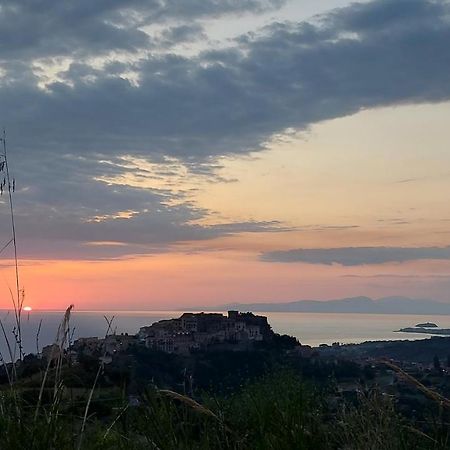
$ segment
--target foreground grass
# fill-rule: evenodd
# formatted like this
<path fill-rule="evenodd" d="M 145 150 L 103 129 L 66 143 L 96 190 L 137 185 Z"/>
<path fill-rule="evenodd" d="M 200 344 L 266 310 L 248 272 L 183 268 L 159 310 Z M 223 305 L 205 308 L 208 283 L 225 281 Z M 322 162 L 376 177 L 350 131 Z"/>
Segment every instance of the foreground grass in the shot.
<path fill-rule="evenodd" d="M 26 399 L 16 390 L 5 390 L 0 397 L 0 448 L 5 450 L 28 449 L 158 449 L 163 450 L 182 449 L 233 449 L 237 450 L 270 449 L 414 450 L 431 449 L 440 450 L 448 448 L 449 429 L 442 420 L 438 429 L 425 433 L 417 429 L 396 413 L 392 400 L 376 392 L 363 396 L 354 404 L 342 404 L 331 412 L 328 403 L 330 395 L 304 383 L 299 377 L 291 373 L 281 373 L 260 379 L 225 397 L 216 397 L 206 394 L 194 400 L 171 391 L 149 388 L 143 389 L 137 406 L 128 405 L 128 400 L 114 400 L 114 407 L 105 415 L 94 399 L 82 436 L 79 432 L 82 428 L 84 405 L 72 400 L 62 385 L 56 390 L 48 391 L 36 416 L 36 399 Z"/>

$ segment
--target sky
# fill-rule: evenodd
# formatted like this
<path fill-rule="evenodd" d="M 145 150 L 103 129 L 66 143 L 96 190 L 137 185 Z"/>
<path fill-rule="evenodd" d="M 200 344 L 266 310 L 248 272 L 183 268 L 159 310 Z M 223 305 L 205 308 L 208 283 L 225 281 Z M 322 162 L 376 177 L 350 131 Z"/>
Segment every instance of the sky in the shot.
<path fill-rule="evenodd" d="M 3 0 L 0 5 L 0 124 L 6 129 L 9 165 L 16 182 L 14 200 L 21 287 L 26 291 L 26 304 L 36 309 L 61 309 L 73 302 L 79 310 L 138 310 L 175 309 L 190 305 L 219 305 L 230 302 L 278 302 L 358 296 L 405 296 L 450 302 L 450 157 L 448 131 L 450 115 L 450 2 L 442 0 L 375 0 L 356 2 L 341 0 L 54 0 Z M 0 255 L 0 309 L 11 306 L 9 288 L 15 283 L 10 245 Z M 8 198 L 0 196 L 0 240 L 6 244 L 11 238 Z"/>

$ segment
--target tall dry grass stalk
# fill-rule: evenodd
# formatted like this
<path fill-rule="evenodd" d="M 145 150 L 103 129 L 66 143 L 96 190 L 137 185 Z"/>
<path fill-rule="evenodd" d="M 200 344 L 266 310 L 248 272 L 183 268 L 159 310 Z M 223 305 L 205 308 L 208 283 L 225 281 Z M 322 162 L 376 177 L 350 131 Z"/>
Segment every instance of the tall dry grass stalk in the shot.
<path fill-rule="evenodd" d="M 15 324 L 12 332 L 14 339 L 14 346 L 11 341 L 6 332 L 3 322 L 0 319 L 0 325 L 7 348 L 11 365 L 11 369 L 8 368 L 8 364 L 2 356 L 2 361 L 11 387 L 17 381 L 16 352 L 18 350 L 19 361 L 23 361 L 22 323 L 21 319 L 25 295 L 24 290 L 20 288 L 19 264 L 18 257 L 16 229 L 13 199 L 13 194 L 15 184 L 15 180 L 11 181 L 8 159 L 6 133 L 5 128 L 0 139 L 2 146 L 3 152 L 0 156 L 1 168 L 5 175 L 5 180 L 2 185 L 2 191 L 5 184 L 9 205 L 11 229 L 11 237 L 5 245 L 0 249 L 0 254 L 11 245 L 13 246 L 14 271 L 15 277 L 15 292 L 8 286 L 12 302 Z"/>
<path fill-rule="evenodd" d="M 2 138 L 1 138 L 3 146 L 3 155 L 1 155 L 3 159 L 6 178 L 6 185 L 8 196 L 10 211 L 11 230 L 12 236 L 11 238 L 2 250 L 11 244 L 13 245 L 14 255 L 15 279 L 16 290 L 15 294 L 10 290 L 12 299 L 16 324 L 16 339 L 19 349 L 19 359 L 23 360 L 22 334 L 21 319 L 24 301 L 24 292 L 20 287 L 19 265 L 18 258 L 17 242 L 15 218 L 13 202 L 13 195 L 15 180 L 11 181 L 7 150 L 6 130 L 4 128 Z M 16 361 L 12 361 L 14 365 Z"/>
<path fill-rule="evenodd" d="M 98 381 L 101 374 L 104 369 L 104 359 L 107 354 L 106 339 L 111 331 L 113 322 L 115 317 L 113 315 L 111 319 L 105 316 L 104 317 L 107 323 L 107 329 L 105 335 L 104 348 L 103 357 L 100 361 L 98 369 L 92 386 L 90 390 L 89 395 L 87 400 L 83 417 L 80 433 L 78 443 L 77 450 L 81 450 L 82 443 L 86 426 L 89 410 L 95 390 L 97 386 Z"/>
<path fill-rule="evenodd" d="M 49 374 L 52 362 L 56 359 L 56 364 L 53 400 L 56 402 L 62 388 L 61 377 L 61 369 L 65 351 L 70 331 L 70 317 L 74 305 L 70 305 L 66 310 L 63 319 L 58 328 L 54 345 L 51 348 L 46 367 L 40 387 L 38 399 L 35 410 L 34 421 L 36 422 L 42 402 L 43 393 L 46 385 L 48 374 Z M 55 359 L 55 352 L 58 352 Z"/>
<path fill-rule="evenodd" d="M 161 395 L 170 398 L 170 399 L 178 401 L 188 407 L 193 411 L 203 415 L 208 416 L 212 418 L 218 422 L 225 430 L 231 433 L 231 431 L 223 422 L 221 418 L 208 408 L 189 397 L 170 390 L 160 389 L 156 391 Z"/>

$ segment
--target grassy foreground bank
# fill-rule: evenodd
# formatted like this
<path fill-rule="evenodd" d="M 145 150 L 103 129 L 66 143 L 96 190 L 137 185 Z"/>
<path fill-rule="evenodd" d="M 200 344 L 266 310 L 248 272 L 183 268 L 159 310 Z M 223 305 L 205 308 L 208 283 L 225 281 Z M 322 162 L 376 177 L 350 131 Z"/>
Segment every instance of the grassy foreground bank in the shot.
<path fill-rule="evenodd" d="M 2 391 L 0 399 L 0 448 L 5 450 L 30 449 L 159 449 L 163 450 L 186 449 L 321 449 L 387 450 L 442 449 L 450 448 L 448 418 L 444 409 L 420 429 L 397 413 L 393 401 L 375 391 L 363 394 L 355 401 L 330 406 L 329 393 L 303 381 L 298 375 L 288 371 L 264 377 L 244 386 L 232 395 L 216 396 L 205 394 L 195 399 L 167 390 L 159 390 L 154 387 L 143 388 L 142 393 L 131 402 L 129 398 L 93 397 L 85 420 L 86 403 L 70 396 L 63 384 L 52 391 L 46 391 L 38 406 L 35 396 L 27 396 L 18 389 Z M 102 409 L 102 405 L 109 402 L 111 407 Z"/>

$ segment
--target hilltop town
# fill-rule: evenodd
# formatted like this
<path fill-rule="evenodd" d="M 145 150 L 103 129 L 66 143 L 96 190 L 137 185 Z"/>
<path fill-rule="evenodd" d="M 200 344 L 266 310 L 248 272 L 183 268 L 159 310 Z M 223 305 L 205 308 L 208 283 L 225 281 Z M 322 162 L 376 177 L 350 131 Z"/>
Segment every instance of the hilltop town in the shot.
<path fill-rule="evenodd" d="M 145 343 L 146 347 L 170 353 L 188 354 L 196 350 L 227 349 L 250 349 L 253 343 L 272 339 L 273 333 L 266 317 L 255 315 L 251 312 L 243 313 L 236 311 L 229 311 L 227 316 L 217 313 L 184 313 L 178 319 L 163 320 L 146 327 L 142 327 L 138 334 L 139 340 Z"/>
<path fill-rule="evenodd" d="M 115 355 L 125 353 L 133 346 L 140 346 L 152 350 L 188 356 L 187 355 L 200 351 L 251 350 L 256 342 L 268 342 L 273 339 L 274 333 L 269 325 L 266 317 L 256 315 L 250 312 L 228 311 L 226 316 L 219 313 L 184 313 L 178 318 L 158 321 L 148 326 L 141 327 L 138 333 L 134 335 L 124 334 L 109 334 L 105 338 L 93 337 L 82 337 L 74 341 L 67 352 L 75 362 L 80 355 L 97 356 L 103 363 L 110 363 Z M 60 355 L 62 349 L 58 346 L 53 344 L 43 348 L 41 355 L 47 359 L 57 359 Z"/>

